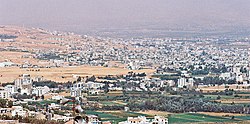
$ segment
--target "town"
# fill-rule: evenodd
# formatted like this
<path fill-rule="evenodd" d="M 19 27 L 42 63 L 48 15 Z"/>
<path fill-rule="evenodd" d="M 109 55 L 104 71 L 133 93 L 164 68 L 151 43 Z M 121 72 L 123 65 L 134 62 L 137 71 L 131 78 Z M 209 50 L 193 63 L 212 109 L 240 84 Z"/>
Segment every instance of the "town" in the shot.
<path fill-rule="evenodd" d="M 189 118 L 198 118 L 210 120 L 213 122 L 239 122 L 248 120 L 250 112 L 250 66 L 250 40 L 247 38 L 233 39 L 225 38 L 139 38 L 125 39 L 93 37 L 85 35 L 83 36 L 72 33 L 53 31 L 37 28 L 28 29 L 28 28 L 2 26 L 0 34 L 0 78 L 1 86 L 0 94 L 1 120 L 17 121 L 27 123 L 44 123 L 45 120 L 58 123 L 70 123 L 78 118 L 90 124 L 104 123 L 131 124 L 161 124 L 190 122 Z M 222 116 L 211 116 L 215 113 L 221 113 Z M 99 70 L 93 71 L 93 68 L 100 68 Z M 118 70 L 111 73 L 112 69 Z M 193 121 L 200 122 L 199 119 Z M 8 69 L 17 71 L 8 71 Z M 183 115 L 177 113 L 184 113 Z M 79 69 L 79 71 L 73 71 Z"/>

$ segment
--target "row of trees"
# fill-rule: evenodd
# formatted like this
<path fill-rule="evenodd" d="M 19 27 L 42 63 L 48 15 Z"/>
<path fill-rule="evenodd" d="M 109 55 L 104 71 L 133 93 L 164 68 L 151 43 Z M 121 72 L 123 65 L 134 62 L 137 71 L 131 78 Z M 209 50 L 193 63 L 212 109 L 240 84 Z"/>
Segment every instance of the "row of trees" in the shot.
<path fill-rule="evenodd" d="M 159 98 L 143 100 L 139 102 L 137 100 L 133 100 L 128 103 L 128 106 L 133 110 L 155 110 L 173 112 L 177 113 L 184 112 L 219 112 L 238 113 L 242 113 L 244 109 L 244 106 L 242 105 L 228 105 L 205 101 L 202 99 L 189 98 L 177 97 L 159 97 Z"/>
<path fill-rule="evenodd" d="M 196 81 L 194 81 L 198 84 L 201 83 L 205 85 L 214 84 L 215 85 L 216 84 L 220 85 L 225 84 L 235 84 L 236 82 L 236 80 L 225 80 L 219 77 L 206 77 L 202 80 L 200 79 L 196 79 Z"/>
<path fill-rule="evenodd" d="M 0 39 L 13 39 L 17 38 L 17 36 L 4 34 L 0 34 Z"/>

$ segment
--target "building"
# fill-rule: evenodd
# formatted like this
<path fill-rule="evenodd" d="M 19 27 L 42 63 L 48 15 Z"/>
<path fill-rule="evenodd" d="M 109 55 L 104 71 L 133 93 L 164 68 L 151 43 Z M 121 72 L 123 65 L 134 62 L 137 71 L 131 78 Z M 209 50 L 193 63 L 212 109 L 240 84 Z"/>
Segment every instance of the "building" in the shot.
<path fill-rule="evenodd" d="M 19 120 L 0 120 L 0 124 L 19 124 Z"/>
<path fill-rule="evenodd" d="M 46 86 L 42 87 L 34 87 L 32 91 L 32 94 L 35 94 L 37 96 L 41 96 L 49 92 L 50 90 L 50 88 Z"/>
<path fill-rule="evenodd" d="M 189 78 L 188 81 L 187 87 L 190 88 L 192 88 L 194 85 L 194 79 L 193 78 Z"/>
<path fill-rule="evenodd" d="M 7 85 L 3 88 L 7 91 L 8 91 L 9 96 L 10 96 L 15 93 L 16 93 L 15 90 L 15 86 L 13 85 Z"/>
<path fill-rule="evenodd" d="M 126 121 L 120 122 L 117 124 L 168 124 L 168 119 L 162 116 L 155 116 L 154 119 L 151 120 L 146 118 L 145 116 L 139 116 L 137 117 L 128 117 Z"/>
<path fill-rule="evenodd" d="M 237 74 L 236 77 L 236 81 L 239 82 L 243 82 L 244 78 L 243 80 L 243 75 L 241 74 Z"/>
<path fill-rule="evenodd" d="M 229 72 L 225 72 L 227 73 L 222 73 L 220 74 L 220 78 L 224 79 L 225 80 L 230 78 L 231 77 L 231 73 Z"/>
<path fill-rule="evenodd" d="M 22 106 L 12 106 L 12 109 L 11 114 L 13 117 L 16 116 L 20 116 L 25 117 L 27 113 L 28 112 L 24 111 Z"/>
<path fill-rule="evenodd" d="M 0 62 L 0 67 L 9 67 L 15 64 L 11 62 L 2 62 L 1 64 Z"/>
<path fill-rule="evenodd" d="M 70 89 L 70 95 L 73 97 L 81 96 L 82 95 L 82 91 L 84 87 L 85 83 L 83 82 L 76 82 L 78 83 L 74 83 L 72 87 Z"/>
<path fill-rule="evenodd" d="M 7 114 L 7 116 L 10 112 L 11 114 L 11 108 L 0 108 L 0 115 Z"/>
<path fill-rule="evenodd" d="M 175 86 L 175 81 L 173 80 L 168 80 L 167 82 L 168 86 L 172 87 Z"/>
<path fill-rule="evenodd" d="M 178 79 L 178 81 L 177 86 L 180 88 L 184 88 L 182 87 L 186 86 L 186 78 L 182 77 L 183 78 Z"/>
<path fill-rule="evenodd" d="M 152 124 L 168 124 L 168 118 L 166 118 L 162 116 L 155 116 L 151 123 Z"/>
<path fill-rule="evenodd" d="M 74 83 L 72 87 L 70 89 L 70 93 L 72 97 L 76 97 L 84 95 L 82 94 L 84 90 L 86 91 L 88 90 L 90 94 L 98 94 L 102 92 L 103 91 L 99 89 L 105 85 L 106 84 L 100 83 L 90 82 L 84 83 L 86 82 L 76 82 L 78 83 Z"/>
<path fill-rule="evenodd" d="M 19 78 L 15 80 L 15 91 L 22 93 L 20 94 L 25 94 L 30 95 L 32 92 L 32 88 L 33 88 L 32 86 L 33 82 L 29 74 L 23 74 L 23 75 L 19 77 Z"/>
<path fill-rule="evenodd" d="M 8 91 L 3 89 L 0 89 L 0 98 L 5 99 L 9 98 L 10 96 Z"/>
<path fill-rule="evenodd" d="M 98 116 L 94 115 L 86 115 L 86 119 L 85 119 L 87 124 L 101 124 L 101 121 L 100 121 Z"/>

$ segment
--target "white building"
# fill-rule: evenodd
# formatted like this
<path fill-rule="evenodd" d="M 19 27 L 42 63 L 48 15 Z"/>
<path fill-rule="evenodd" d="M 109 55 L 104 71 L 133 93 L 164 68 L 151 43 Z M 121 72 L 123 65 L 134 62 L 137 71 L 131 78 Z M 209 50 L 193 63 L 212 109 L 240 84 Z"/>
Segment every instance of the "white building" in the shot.
<path fill-rule="evenodd" d="M 37 96 L 41 96 L 49 92 L 50 90 L 50 88 L 46 86 L 42 87 L 34 87 L 32 91 L 32 94 L 35 94 Z"/>
<path fill-rule="evenodd" d="M 154 119 L 151 120 L 146 118 L 145 116 L 139 116 L 137 117 L 128 117 L 126 121 L 120 122 L 117 124 L 168 124 L 168 119 L 162 116 L 155 116 Z"/>
<path fill-rule="evenodd" d="M 192 88 L 194 85 L 194 79 L 193 78 L 189 78 L 188 81 L 187 87 L 190 88 Z"/>
<path fill-rule="evenodd" d="M 243 75 L 241 74 L 237 74 L 236 77 L 236 81 L 239 82 L 243 82 L 244 80 Z"/>
<path fill-rule="evenodd" d="M 231 77 L 231 73 L 229 72 L 225 72 L 227 73 L 221 73 L 220 78 L 224 79 L 225 80 L 230 78 Z"/>
<path fill-rule="evenodd" d="M 72 97 L 82 96 L 82 91 L 84 90 L 88 90 L 92 92 L 96 92 L 101 90 L 96 90 L 99 89 L 105 85 L 106 84 L 100 83 L 90 82 L 84 83 L 86 82 L 76 82 L 78 83 L 74 83 L 73 85 L 74 86 L 69 89 L 71 90 L 70 93 Z"/>
<path fill-rule="evenodd" d="M 182 87 L 186 86 L 186 78 L 182 77 L 183 78 L 178 79 L 178 81 L 177 86 L 180 88 L 184 88 Z"/>
<path fill-rule="evenodd" d="M 177 87 L 179 88 L 183 88 L 185 86 L 188 88 L 192 88 L 194 85 L 194 79 L 192 78 L 188 78 L 188 79 L 184 77 L 183 77 L 179 79 L 178 78 Z"/>
<path fill-rule="evenodd" d="M 70 93 L 72 97 L 75 97 L 83 95 L 81 93 L 84 88 L 86 88 L 85 85 L 85 83 L 83 82 L 76 82 L 78 83 L 74 83 L 72 87 L 70 89 Z"/>
<path fill-rule="evenodd" d="M 15 86 L 13 85 L 7 85 L 3 88 L 7 91 L 8 91 L 9 96 L 10 96 L 15 93 L 16 93 L 15 90 Z"/>
<path fill-rule="evenodd" d="M 152 124 L 168 124 L 168 118 L 166 118 L 162 116 L 155 116 L 151 123 Z"/>
<path fill-rule="evenodd" d="M 24 111 L 22 106 L 12 106 L 12 110 L 11 114 L 13 117 L 17 115 L 20 116 L 25 117 L 27 113 L 28 112 Z"/>
<path fill-rule="evenodd" d="M 52 102 L 49 106 L 50 109 L 60 109 L 62 107 L 60 105 L 53 103 Z"/>
<path fill-rule="evenodd" d="M 248 79 L 250 82 L 250 69 L 248 72 Z"/>
<path fill-rule="evenodd" d="M 85 86 L 89 89 L 97 89 L 102 87 L 106 84 L 101 83 L 89 82 L 87 82 Z"/>
<path fill-rule="evenodd" d="M 15 80 L 15 91 L 19 91 L 20 89 L 21 94 L 25 94 L 30 95 L 32 92 L 32 86 L 33 82 L 29 74 L 23 74 L 21 77 Z"/>
<path fill-rule="evenodd" d="M 14 65 L 14 63 L 10 62 L 2 62 L 1 64 L 0 62 L 0 67 L 8 67 Z"/>
<path fill-rule="evenodd" d="M 94 115 L 86 115 L 86 123 L 89 124 L 101 124 L 101 121 L 100 121 L 98 116 Z"/>
<path fill-rule="evenodd" d="M 53 95 L 51 99 L 54 100 L 60 100 L 64 98 L 64 96 L 58 95 Z"/>
<path fill-rule="evenodd" d="M 170 87 L 175 86 L 175 84 L 174 80 L 168 80 L 167 83 Z"/>
<path fill-rule="evenodd" d="M 1 89 L 0 90 L 0 98 L 5 99 L 9 98 L 10 96 L 9 97 L 9 92 L 7 90 Z"/>

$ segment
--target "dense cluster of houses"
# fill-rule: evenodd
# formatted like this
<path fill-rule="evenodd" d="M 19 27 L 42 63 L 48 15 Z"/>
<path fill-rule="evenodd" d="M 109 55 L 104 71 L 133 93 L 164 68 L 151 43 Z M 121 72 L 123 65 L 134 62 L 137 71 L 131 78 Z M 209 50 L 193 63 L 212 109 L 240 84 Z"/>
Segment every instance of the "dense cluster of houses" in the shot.
<path fill-rule="evenodd" d="M 30 76 L 29 74 L 22 74 L 24 75 L 20 75 L 20 77 L 14 81 L 14 85 L 6 85 L 5 87 L 1 87 L 0 94 L 0 98 L 2 98 L 6 99 L 12 97 L 12 95 L 19 93 L 19 94 L 26 95 L 31 95 L 33 94 L 37 96 L 41 96 L 49 92 L 50 90 L 50 88 L 46 86 L 40 87 L 41 86 L 35 87 L 33 85 L 33 80 Z"/>

